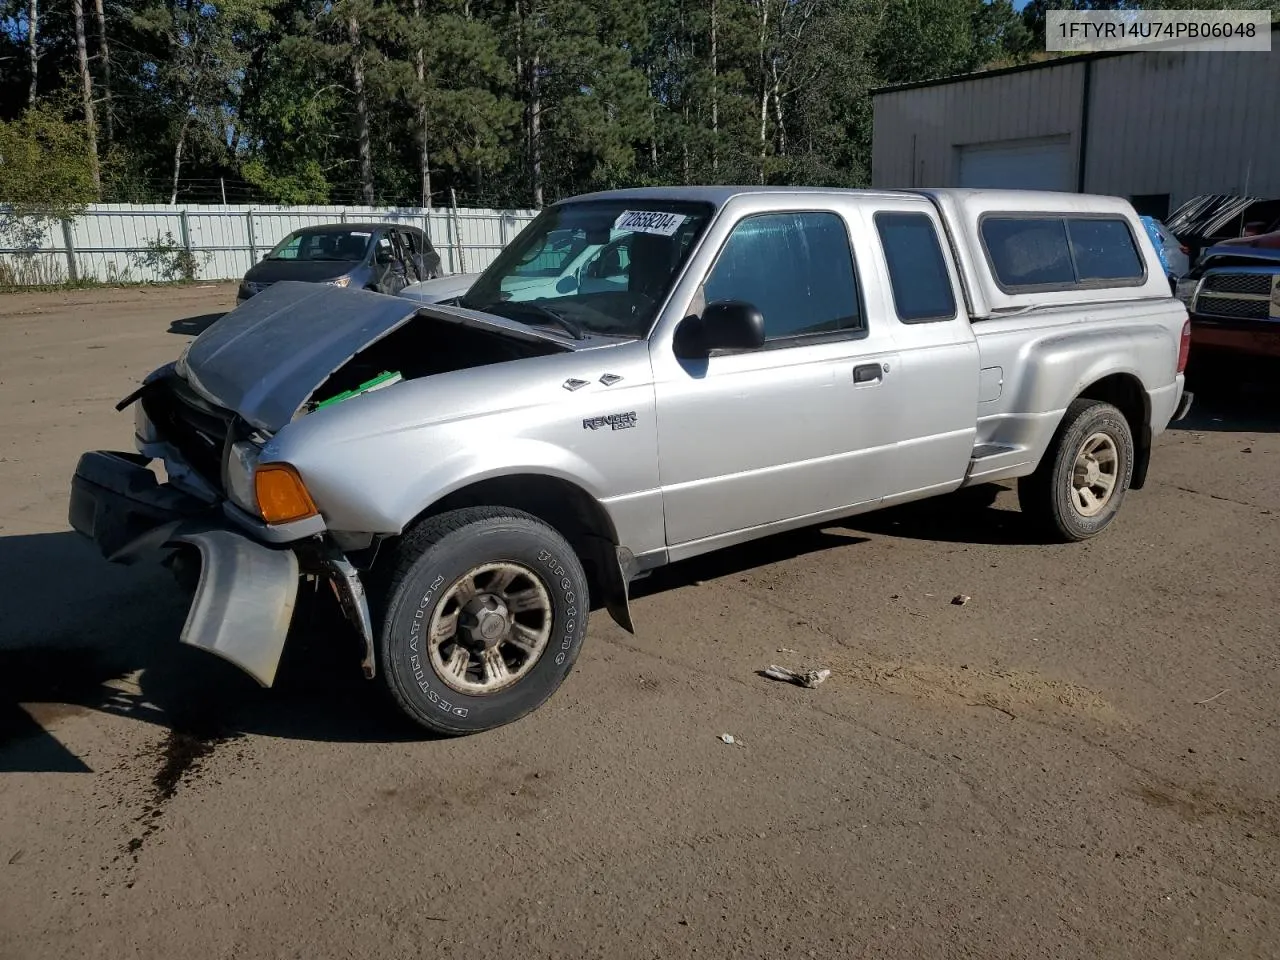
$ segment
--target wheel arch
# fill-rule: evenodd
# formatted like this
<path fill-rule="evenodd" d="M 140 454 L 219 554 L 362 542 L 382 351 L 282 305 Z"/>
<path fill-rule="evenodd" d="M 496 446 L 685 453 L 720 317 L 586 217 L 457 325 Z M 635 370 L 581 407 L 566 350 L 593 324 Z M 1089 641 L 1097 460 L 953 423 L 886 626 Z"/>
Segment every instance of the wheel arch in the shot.
<path fill-rule="evenodd" d="M 1150 398 L 1142 382 L 1135 374 L 1128 372 L 1117 372 L 1096 379 L 1078 392 L 1077 398 L 1096 400 L 1114 405 L 1123 415 L 1129 426 L 1134 442 L 1134 462 L 1131 489 L 1140 489 L 1144 486 L 1150 460 L 1152 437 L 1150 425 L 1151 411 Z"/>
<path fill-rule="evenodd" d="M 628 602 L 626 559 L 627 551 L 620 547 L 614 521 L 603 504 L 584 488 L 565 478 L 539 472 L 520 472 L 489 477 L 471 482 L 451 491 L 428 505 L 405 526 L 406 531 L 427 518 L 441 513 L 472 506 L 504 507 L 525 512 L 547 524 L 564 536 L 575 550 L 588 576 L 594 606 L 604 606 L 624 630 L 633 631 Z"/>

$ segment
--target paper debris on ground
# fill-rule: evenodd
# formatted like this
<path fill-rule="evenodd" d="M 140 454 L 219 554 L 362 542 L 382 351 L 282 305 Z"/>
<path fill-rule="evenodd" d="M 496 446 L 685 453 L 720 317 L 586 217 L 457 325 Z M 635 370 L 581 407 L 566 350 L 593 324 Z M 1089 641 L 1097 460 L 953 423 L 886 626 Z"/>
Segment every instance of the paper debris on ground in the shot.
<path fill-rule="evenodd" d="M 723 743 L 731 745 L 735 744 L 737 742 L 732 734 L 724 733 L 718 737 Z"/>
<path fill-rule="evenodd" d="M 786 682 L 790 682 L 808 688 L 813 688 L 820 684 L 830 677 L 832 670 L 824 668 L 806 671 L 795 671 L 776 665 L 772 665 L 762 673 L 770 678 Z"/>

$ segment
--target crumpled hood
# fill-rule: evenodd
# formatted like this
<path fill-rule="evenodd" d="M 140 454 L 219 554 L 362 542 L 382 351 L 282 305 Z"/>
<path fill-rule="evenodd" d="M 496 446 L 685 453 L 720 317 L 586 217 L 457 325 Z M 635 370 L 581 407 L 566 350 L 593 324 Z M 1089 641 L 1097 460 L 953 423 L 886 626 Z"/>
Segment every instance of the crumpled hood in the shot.
<path fill-rule="evenodd" d="M 320 384 L 356 354 L 421 313 L 440 319 L 497 330 L 515 338 L 573 348 L 554 336 L 545 336 L 519 324 L 496 317 L 424 305 L 413 301 L 362 290 L 349 290 L 323 285 L 289 281 L 278 283 L 223 316 L 192 342 L 177 365 L 177 372 L 209 401 L 239 414 L 251 425 L 274 433 L 290 422 Z"/>

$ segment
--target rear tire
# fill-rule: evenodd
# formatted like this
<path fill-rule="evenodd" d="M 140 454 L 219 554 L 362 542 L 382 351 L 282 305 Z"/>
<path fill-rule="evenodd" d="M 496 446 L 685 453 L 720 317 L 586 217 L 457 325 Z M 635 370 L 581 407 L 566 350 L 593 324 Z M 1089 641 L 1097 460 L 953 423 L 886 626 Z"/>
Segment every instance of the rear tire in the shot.
<path fill-rule="evenodd" d="M 387 579 L 378 644 L 379 673 L 394 702 L 406 715 L 435 734 L 456 735 L 478 732 L 513 722 L 544 703 L 570 673 L 585 638 L 589 607 L 587 578 L 573 549 L 558 532 L 532 516 L 506 507 L 469 507 L 426 518 L 401 539 Z"/>
<path fill-rule="evenodd" d="M 1122 413 L 1114 405 L 1080 397 L 1069 405 L 1058 430 L 1034 474 L 1019 479 L 1018 498 L 1022 512 L 1050 538 L 1061 541 L 1081 541 L 1097 535 L 1114 520 L 1131 482 L 1135 458 L 1134 444 L 1130 427 Z"/>

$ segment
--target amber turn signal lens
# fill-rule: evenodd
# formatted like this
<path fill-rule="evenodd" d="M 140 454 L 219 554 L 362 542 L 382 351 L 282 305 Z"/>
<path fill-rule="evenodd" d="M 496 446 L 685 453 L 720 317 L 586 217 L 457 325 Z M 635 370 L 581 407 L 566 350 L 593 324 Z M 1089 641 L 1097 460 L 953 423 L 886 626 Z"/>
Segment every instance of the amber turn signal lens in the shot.
<path fill-rule="evenodd" d="M 282 463 L 265 463 L 258 466 L 254 479 L 257 502 L 263 518 L 267 523 L 276 524 L 296 521 L 315 515 L 318 511 L 296 470 L 290 465 Z"/>

